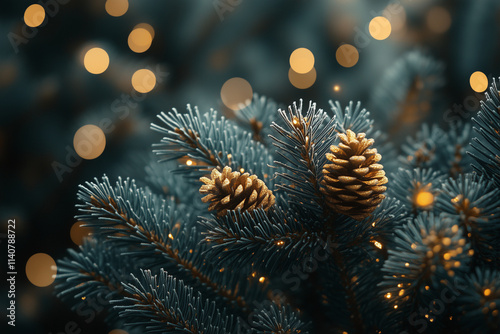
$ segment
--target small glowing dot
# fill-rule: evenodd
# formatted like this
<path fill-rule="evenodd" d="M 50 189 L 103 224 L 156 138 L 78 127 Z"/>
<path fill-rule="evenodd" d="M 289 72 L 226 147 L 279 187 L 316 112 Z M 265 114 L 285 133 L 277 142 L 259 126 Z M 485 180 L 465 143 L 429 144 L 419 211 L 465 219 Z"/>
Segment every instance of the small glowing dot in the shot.
<path fill-rule="evenodd" d="M 225 268 L 221 268 L 220 270 L 219 268 L 219 272 L 224 272 Z"/>
<path fill-rule="evenodd" d="M 242 173 L 242 175 L 245 171 L 245 169 L 244 168 L 240 168 L 240 173 Z"/>
<path fill-rule="evenodd" d="M 405 267 L 409 267 L 410 264 L 409 263 L 405 263 Z"/>
<path fill-rule="evenodd" d="M 391 293 L 386 293 L 385 296 L 385 298 L 390 299 L 391 297 Z"/>
<path fill-rule="evenodd" d="M 338 85 L 334 85 L 333 89 L 335 92 L 339 92 L 341 89 L 342 88 Z"/>
<path fill-rule="evenodd" d="M 383 40 L 389 37 L 391 33 L 392 29 L 390 21 L 386 18 L 382 16 L 379 16 L 374 18 L 370 21 L 369 28 L 370 35 L 375 39 L 378 40 Z"/>
<path fill-rule="evenodd" d="M 415 199 L 416 205 L 420 207 L 426 207 L 432 205 L 434 201 L 434 196 L 431 192 L 425 191 L 419 191 L 416 196 Z"/>
<path fill-rule="evenodd" d="M 359 59 L 359 53 L 357 49 L 353 46 L 349 44 L 343 44 L 337 49 L 336 54 L 336 59 L 339 64 L 344 67 L 348 68 L 352 67 L 357 64 L 357 63 Z"/>
<path fill-rule="evenodd" d="M 156 78 L 153 72 L 147 69 L 138 69 L 133 75 L 131 80 L 133 88 L 137 91 L 141 93 L 147 93 L 154 89 L 156 85 Z"/>
<path fill-rule="evenodd" d="M 253 95 L 253 90 L 249 82 L 242 78 L 238 77 L 234 77 L 226 81 L 223 85 L 220 93 L 222 101 L 226 107 L 234 111 L 240 110 L 242 107 L 246 107 L 251 103 Z"/>
<path fill-rule="evenodd" d="M 452 19 L 449 11 L 442 7 L 437 6 L 430 9 L 426 16 L 426 24 L 430 30 L 436 33 L 441 33 L 445 32 L 450 28 Z"/>
<path fill-rule="evenodd" d="M 383 248 L 382 244 L 378 241 L 373 241 L 373 243 L 377 248 L 381 249 Z"/>
<path fill-rule="evenodd" d="M 105 9 L 108 14 L 112 16 L 117 17 L 124 15 L 127 11 L 129 6 L 128 0 L 107 0 L 105 4 Z"/>
<path fill-rule="evenodd" d="M 289 60 L 290 66 L 296 73 L 301 74 L 305 74 L 311 71 L 314 67 L 315 60 L 313 53 L 309 50 L 305 48 L 299 48 L 294 50 L 291 55 Z"/>
<path fill-rule="evenodd" d="M 30 27 L 37 27 L 42 24 L 45 18 L 45 11 L 43 7 L 41 5 L 37 4 L 32 4 L 25 10 L 24 17 L 25 24 Z"/>
<path fill-rule="evenodd" d="M 257 276 L 256 275 L 256 272 L 254 272 L 250 275 L 253 277 Z"/>
<path fill-rule="evenodd" d="M 129 47 L 133 52 L 140 53 L 147 51 L 150 48 L 153 38 L 152 34 L 146 28 L 142 27 L 135 27 L 130 33 L 128 39 L 128 43 Z"/>
<path fill-rule="evenodd" d="M 87 71 L 93 74 L 100 74 L 104 72 L 108 68 L 109 64 L 109 57 L 106 51 L 101 48 L 96 47 L 87 51 L 84 58 L 84 65 Z"/>
<path fill-rule="evenodd" d="M 448 246 L 451 244 L 451 239 L 447 237 L 444 237 L 442 241 L 443 245 Z"/>
<path fill-rule="evenodd" d="M 491 289 L 485 289 L 483 293 L 484 293 L 484 296 L 489 296 L 491 293 Z"/>
<path fill-rule="evenodd" d="M 397 309 L 398 307 L 398 305 L 394 305 L 394 309 Z"/>
<path fill-rule="evenodd" d="M 169 232 L 168 237 L 173 240 L 174 238 L 172 234 L 170 233 Z"/>
<path fill-rule="evenodd" d="M 82 225 L 86 223 L 81 222 L 77 222 L 72 225 L 70 232 L 70 236 L 72 241 L 77 245 L 82 245 L 85 238 L 92 234 L 92 228 L 88 227 L 83 227 Z"/>
<path fill-rule="evenodd" d="M 96 158 L 100 156 L 103 152 L 105 148 L 106 144 L 106 138 L 104 132 L 97 126 L 90 124 L 80 127 L 76 132 L 74 136 L 73 142 L 74 148 L 77 154 L 82 158 L 87 160 L 91 160 Z"/>
<path fill-rule="evenodd" d="M 266 278 L 262 276 L 262 277 L 259 278 L 259 282 L 262 283 L 264 283 L 265 279 Z"/>
<path fill-rule="evenodd" d="M 477 71 L 470 76 L 470 85 L 472 89 L 476 92 L 481 93 L 485 91 L 488 87 L 488 78 L 483 72 Z"/>
<path fill-rule="evenodd" d="M 187 160 L 186 163 L 186 165 L 190 166 L 193 165 L 193 161 L 191 160 Z"/>
<path fill-rule="evenodd" d="M 280 246 L 284 245 L 284 241 L 280 240 L 282 241 L 278 241 L 276 244 L 279 246 Z"/>
<path fill-rule="evenodd" d="M 305 89 L 309 88 L 315 83 L 317 76 L 317 74 L 315 68 L 314 68 L 310 71 L 304 74 L 301 74 L 296 72 L 291 68 L 290 67 L 288 74 L 288 78 L 291 84 L 296 88 L 301 89 Z"/>
<path fill-rule="evenodd" d="M 52 257 L 47 254 L 43 253 L 38 253 L 31 256 L 28 260 L 26 264 L 26 275 L 29 281 L 34 285 L 40 287 L 45 287 L 50 285 L 54 282 L 57 271 L 56 263 Z"/>
<path fill-rule="evenodd" d="M 425 286 L 425 290 L 429 290 L 431 288 L 429 286 Z"/>
<path fill-rule="evenodd" d="M 405 292 L 404 288 L 403 290 L 402 288 L 399 292 L 399 296 L 403 296 Z"/>
<path fill-rule="evenodd" d="M 85 300 L 87 298 L 84 296 L 80 298 L 83 300 Z"/>
<path fill-rule="evenodd" d="M 444 259 L 446 260 L 450 260 L 451 258 L 451 257 L 450 253 L 445 253 L 443 256 Z"/>

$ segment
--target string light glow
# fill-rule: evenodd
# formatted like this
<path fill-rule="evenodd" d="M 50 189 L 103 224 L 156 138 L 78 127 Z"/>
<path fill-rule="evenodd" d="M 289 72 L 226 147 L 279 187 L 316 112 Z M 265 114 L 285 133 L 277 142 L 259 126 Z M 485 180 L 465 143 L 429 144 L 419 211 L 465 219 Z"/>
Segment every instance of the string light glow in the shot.
<path fill-rule="evenodd" d="M 314 56 L 312 52 L 306 48 L 299 48 L 294 50 L 291 55 L 289 60 L 290 66 L 296 73 L 300 74 L 304 74 L 308 73 L 313 69 L 315 61 Z"/>
<path fill-rule="evenodd" d="M 291 84 L 295 87 L 299 89 L 305 89 L 309 88 L 315 83 L 317 75 L 316 72 L 317 71 L 313 68 L 310 72 L 303 74 L 302 74 L 295 72 L 291 67 L 289 70 L 288 77 Z"/>
<path fill-rule="evenodd" d="M 476 92 L 481 93 L 485 91 L 488 87 L 488 79 L 486 75 L 482 72 L 480 71 L 475 71 L 470 77 L 470 85 L 472 89 Z"/>
<path fill-rule="evenodd" d="M 220 93 L 222 101 L 226 107 L 232 110 L 236 111 L 241 109 L 241 107 L 246 107 L 251 103 L 253 95 L 253 90 L 249 82 L 242 78 L 238 77 L 234 77 L 226 81 L 223 85 Z"/>
<path fill-rule="evenodd" d="M 147 51 L 150 47 L 152 43 L 153 37 L 150 32 L 146 28 L 140 27 L 136 27 L 130 32 L 128 39 L 128 46 L 133 52 L 140 53 Z"/>
<path fill-rule="evenodd" d="M 343 44 L 337 49 L 336 54 L 336 59 L 339 64 L 344 67 L 348 68 L 352 67 L 356 65 L 359 59 L 359 53 L 357 49 L 353 45 L 347 44 Z"/>
<path fill-rule="evenodd" d="M 90 124 L 80 127 L 82 128 L 78 129 L 74 136 L 73 142 L 74 148 L 77 154 L 82 158 L 87 160 L 91 160 L 96 158 L 100 156 L 103 152 L 105 148 L 106 144 L 106 138 L 104 133 L 99 127 L 95 125 Z"/>
<path fill-rule="evenodd" d="M 106 51 L 101 48 L 96 47 L 87 51 L 84 57 L 84 65 L 87 71 L 93 74 L 100 74 L 104 72 L 108 68 L 109 64 L 109 57 Z"/>
<path fill-rule="evenodd" d="M 140 69 L 135 72 L 132 77 L 131 81 L 133 88 L 137 91 L 141 93 L 147 93 L 154 89 L 156 85 L 156 78 L 153 72 L 147 69 Z"/>
<path fill-rule="evenodd" d="M 43 22 L 45 18 L 45 10 L 41 5 L 37 4 L 32 4 L 25 10 L 24 17 L 24 21 L 27 26 L 32 27 L 36 27 L 40 26 Z"/>
<path fill-rule="evenodd" d="M 434 196 L 431 192 L 427 191 L 420 191 L 416 194 L 415 199 L 415 205 L 422 208 L 427 207 L 433 204 L 434 202 Z"/>
<path fill-rule="evenodd" d="M 49 255 L 44 253 L 38 253 L 31 256 L 28 260 L 26 264 L 26 275 L 29 281 L 34 285 L 40 287 L 45 287 L 50 285 L 54 282 L 57 271 L 56 263 L 53 258 Z"/>
<path fill-rule="evenodd" d="M 117 17 L 124 15 L 127 11 L 129 7 L 129 5 L 128 0 L 107 0 L 105 4 L 105 9 L 108 14 L 112 16 Z"/>
<path fill-rule="evenodd" d="M 379 16 L 374 18 L 370 21 L 369 28 L 370 35 L 375 39 L 378 40 L 382 40 L 386 39 L 390 36 L 392 29 L 392 27 L 390 21 L 386 18 L 382 16 Z"/>

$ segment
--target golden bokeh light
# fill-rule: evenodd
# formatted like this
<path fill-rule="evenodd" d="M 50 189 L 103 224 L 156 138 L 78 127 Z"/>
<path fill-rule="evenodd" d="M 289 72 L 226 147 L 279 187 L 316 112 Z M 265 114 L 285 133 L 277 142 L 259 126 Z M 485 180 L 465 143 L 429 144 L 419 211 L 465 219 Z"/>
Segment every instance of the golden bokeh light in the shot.
<path fill-rule="evenodd" d="M 37 4 L 32 4 L 25 10 L 24 17 L 24 21 L 27 26 L 32 27 L 37 27 L 42 24 L 45 18 L 45 11 L 43 7 L 41 5 Z"/>
<path fill-rule="evenodd" d="M 338 85 L 334 85 L 333 88 L 333 89 L 335 92 L 339 92 L 341 89 L 342 88 Z"/>
<path fill-rule="evenodd" d="M 470 85 L 472 89 L 476 92 L 481 93 L 485 91 L 488 87 L 488 79 L 486 75 L 482 72 L 480 71 L 475 71 L 470 77 Z"/>
<path fill-rule="evenodd" d="M 129 7 L 129 5 L 128 0 L 107 0 L 105 4 L 105 9 L 108 14 L 112 16 L 117 17 L 124 15 L 127 11 Z"/>
<path fill-rule="evenodd" d="M 128 46 L 133 52 L 140 53 L 147 51 L 150 48 L 153 38 L 151 34 L 147 29 L 141 27 L 137 28 L 137 27 L 130 32 L 128 39 Z"/>
<path fill-rule="evenodd" d="M 108 68 L 109 64 L 109 57 L 107 53 L 104 49 L 98 47 L 94 47 L 87 51 L 84 57 L 84 65 L 87 71 L 93 74 L 100 74 L 104 72 Z"/>
<path fill-rule="evenodd" d="M 120 329 L 114 329 L 110 331 L 109 334 L 128 334 L 128 332 L 124 330 Z"/>
<path fill-rule="evenodd" d="M 156 78 L 154 74 L 151 70 L 145 69 L 140 69 L 135 72 L 132 77 L 131 81 L 133 88 L 137 91 L 141 93 L 147 93 L 154 89 L 156 85 Z"/>
<path fill-rule="evenodd" d="M 378 40 L 383 40 L 389 37 L 391 33 L 392 29 L 392 27 L 390 21 L 386 18 L 382 16 L 379 16 L 374 18 L 370 21 L 369 28 L 370 35 L 375 39 Z"/>
<path fill-rule="evenodd" d="M 38 253 L 31 256 L 28 260 L 26 264 L 26 275 L 29 281 L 34 285 L 40 287 L 45 287 L 50 285 L 54 282 L 57 271 L 56 263 L 53 258 L 49 255 L 44 253 Z"/>
<path fill-rule="evenodd" d="M 303 74 L 296 73 L 291 67 L 289 70 L 288 77 L 291 84 L 295 87 L 299 89 L 306 89 L 310 87 L 315 83 L 317 77 L 317 73 L 314 67 L 310 72 Z"/>
<path fill-rule="evenodd" d="M 448 10 L 439 6 L 431 8 L 428 12 L 426 16 L 426 24 L 430 30 L 436 33 L 443 33 L 447 31 L 451 26 L 452 20 L 451 16 Z"/>
<path fill-rule="evenodd" d="M 147 30 L 150 34 L 152 39 L 154 39 L 155 34 L 155 30 L 154 29 L 150 24 L 146 23 L 138 23 L 134 28 L 135 29 L 137 29 L 141 28 Z"/>
<path fill-rule="evenodd" d="M 336 54 L 336 59 L 339 64 L 344 67 L 348 68 L 352 67 L 356 65 L 359 59 L 359 53 L 357 49 L 353 45 L 347 44 L 343 44 L 337 49 Z"/>
<path fill-rule="evenodd" d="M 223 85 L 220 93 L 222 101 L 226 107 L 230 109 L 235 111 L 239 110 L 243 107 L 247 106 L 251 103 L 253 95 L 253 89 L 248 81 L 242 78 L 238 77 L 234 77 L 226 81 Z"/>
<path fill-rule="evenodd" d="M 301 74 L 305 74 L 311 72 L 314 67 L 315 60 L 312 52 L 306 48 L 299 48 L 294 50 L 291 55 L 289 60 L 290 66 L 296 73 Z"/>
<path fill-rule="evenodd" d="M 431 192 L 427 191 L 420 191 L 416 194 L 415 199 L 415 204 L 420 207 L 427 207 L 433 204 L 434 200 L 434 196 Z"/>
<path fill-rule="evenodd" d="M 77 222 L 72 225 L 70 232 L 70 236 L 72 241 L 77 245 L 82 245 L 85 238 L 92 234 L 92 229 L 93 228 L 81 226 L 85 224 L 84 222 Z"/>
<path fill-rule="evenodd" d="M 74 136 L 73 142 L 74 148 L 77 154 L 82 158 L 88 160 L 94 159 L 100 156 L 103 152 L 105 148 L 106 144 L 106 138 L 104 133 L 99 127 L 95 125 L 90 124 L 83 126 L 77 130 Z"/>

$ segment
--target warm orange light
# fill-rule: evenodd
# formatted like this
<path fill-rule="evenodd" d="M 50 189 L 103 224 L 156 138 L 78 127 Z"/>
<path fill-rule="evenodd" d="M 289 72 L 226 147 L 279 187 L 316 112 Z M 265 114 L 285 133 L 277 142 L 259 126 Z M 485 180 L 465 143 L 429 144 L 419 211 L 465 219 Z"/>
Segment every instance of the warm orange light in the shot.
<path fill-rule="evenodd" d="M 416 196 L 415 199 L 415 204 L 420 207 L 426 207 L 432 205 L 434 201 L 434 196 L 431 192 L 425 191 L 419 191 Z"/>
<path fill-rule="evenodd" d="M 359 53 L 357 49 L 353 46 L 349 44 L 343 44 L 337 49 L 336 54 L 336 59 L 339 64 L 344 67 L 348 68 L 352 67 L 356 65 L 359 59 Z"/>
<path fill-rule="evenodd" d="M 488 288 L 484 290 L 484 296 L 486 296 L 486 297 L 490 295 L 491 293 L 491 289 L 488 289 Z"/>
<path fill-rule="evenodd" d="M 390 21 L 386 18 L 382 16 L 379 16 L 374 18 L 370 21 L 369 28 L 370 35 L 375 39 L 379 40 L 383 40 L 389 37 L 391 33 L 392 29 L 392 27 Z"/>
<path fill-rule="evenodd" d="M 140 69 L 135 72 L 132 77 L 131 81 L 133 88 L 137 91 L 141 93 L 147 93 L 154 89 L 156 85 L 156 78 L 153 72 L 147 69 Z"/>
<path fill-rule="evenodd" d="M 333 89 L 335 92 L 339 92 L 341 89 L 339 85 L 334 85 Z"/>
<path fill-rule="evenodd" d="M 317 75 L 314 67 L 310 72 L 303 74 L 302 74 L 295 72 L 291 67 L 289 70 L 288 77 L 291 84 L 295 87 L 299 89 L 305 89 L 309 88 L 315 83 Z"/>
<path fill-rule="evenodd" d="M 105 9 L 108 14 L 112 16 L 117 17 L 124 15 L 127 11 L 129 7 L 129 5 L 128 0 L 107 0 L 105 5 Z"/>
<path fill-rule="evenodd" d="M 426 16 L 426 23 L 430 30 L 436 33 L 441 33 L 445 32 L 450 28 L 452 19 L 449 11 L 442 7 L 437 6 L 430 9 Z"/>
<path fill-rule="evenodd" d="M 81 222 L 77 222 L 72 225 L 70 232 L 70 236 L 72 241 L 77 245 L 82 245 L 85 238 L 92 234 L 92 228 L 88 227 L 83 227 L 82 225 L 86 223 Z"/>
<path fill-rule="evenodd" d="M 150 47 L 152 43 L 153 38 L 150 32 L 145 28 L 140 27 L 138 28 L 134 28 L 129 35 L 128 39 L 128 43 L 129 47 L 133 52 L 140 53 L 147 51 Z"/>
<path fill-rule="evenodd" d="M 87 51 L 84 57 L 84 65 L 87 71 L 93 74 L 100 74 L 104 72 L 108 68 L 109 64 L 109 57 L 106 51 L 101 48 L 96 47 Z"/>
<path fill-rule="evenodd" d="M 90 124 L 81 127 L 77 131 L 74 136 L 73 142 L 74 148 L 76 152 L 80 157 L 84 159 L 91 160 L 96 158 L 100 156 L 103 152 L 105 148 L 106 144 L 106 138 L 104 132 L 97 126 Z"/>
<path fill-rule="evenodd" d="M 45 18 L 45 11 L 43 7 L 41 5 L 37 4 L 32 4 L 25 10 L 24 17 L 25 24 L 30 27 L 37 27 L 42 24 Z"/>
<path fill-rule="evenodd" d="M 294 50 L 291 55 L 289 60 L 291 68 L 298 74 L 304 74 L 309 72 L 313 69 L 315 61 L 314 56 L 312 52 L 306 48 L 299 48 Z"/>
<path fill-rule="evenodd" d="M 235 111 L 239 110 L 243 107 L 247 106 L 251 103 L 253 95 L 253 90 L 249 82 L 242 78 L 238 77 L 234 77 L 226 81 L 223 85 L 221 89 L 220 94 L 222 101 L 226 107 L 230 109 Z"/>
<path fill-rule="evenodd" d="M 26 275 L 29 281 L 34 285 L 40 287 L 45 287 L 50 285 L 54 282 L 57 271 L 56 263 L 53 258 L 49 255 L 44 253 L 38 253 L 31 256 L 28 260 L 26 264 Z"/>
<path fill-rule="evenodd" d="M 472 89 L 476 92 L 481 93 L 485 91 L 488 87 L 488 79 L 486 75 L 482 72 L 480 71 L 475 71 L 470 77 L 470 85 Z"/>
<path fill-rule="evenodd" d="M 262 277 L 259 278 L 259 282 L 262 283 L 264 283 L 265 279 L 266 278 L 262 276 Z"/>

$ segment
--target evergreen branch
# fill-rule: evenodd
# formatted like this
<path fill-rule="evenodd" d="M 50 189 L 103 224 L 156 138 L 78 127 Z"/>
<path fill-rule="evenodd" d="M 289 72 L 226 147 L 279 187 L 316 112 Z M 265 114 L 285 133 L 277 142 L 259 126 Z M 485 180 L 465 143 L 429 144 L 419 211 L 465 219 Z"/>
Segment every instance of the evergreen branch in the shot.
<path fill-rule="evenodd" d="M 307 324 L 301 321 L 298 314 L 294 313 L 290 308 L 284 306 L 280 307 L 273 303 L 267 307 L 260 309 L 256 315 L 256 328 L 258 329 L 257 333 L 262 334 L 308 334 L 307 328 Z"/>
<path fill-rule="evenodd" d="M 185 173 L 190 177 L 197 178 L 209 174 L 212 169 L 217 167 L 222 170 L 226 165 L 235 170 L 248 172 L 251 174 L 255 174 L 267 184 L 272 184 L 273 171 L 269 166 L 273 158 L 265 147 L 252 139 L 252 134 L 244 131 L 222 117 L 213 109 L 202 115 L 196 106 L 193 110 L 188 104 L 188 114 L 180 114 L 174 108 L 172 112 L 159 114 L 158 118 L 164 123 L 165 128 L 155 124 L 150 125 L 152 129 L 165 135 L 159 144 L 153 144 L 160 149 L 153 150 L 157 155 L 165 157 L 160 161 L 176 159 L 187 156 L 204 164 L 182 165 L 173 172 Z"/>
<path fill-rule="evenodd" d="M 208 297 L 213 295 L 217 300 L 221 299 L 233 307 L 238 307 L 243 311 L 247 310 L 247 304 L 244 298 L 251 298 L 258 295 L 259 291 L 245 290 L 245 284 L 240 284 L 239 290 L 234 287 L 238 284 L 238 277 L 234 272 L 228 271 L 221 275 L 211 264 L 207 263 L 201 254 L 205 249 L 198 245 L 198 232 L 194 228 L 190 231 L 175 232 L 172 228 L 178 221 L 173 213 L 176 209 L 173 202 L 167 203 L 146 191 L 135 186 L 134 182 L 119 180 L 114 188 L 110 185 L 108 177 L 103 177 L 103 183 L 87 183 L 87 188 L 82 186 L 78 194 L 80 199 L 84 204 L 78 206 L 85 215 L 76 217 L 94 227 L 97 233 L 109 235 L 108 241 L 126 247 L 127 251 L 122 253 L 142 260 L 143 265 L 148 263 L 154 266 L 168 266 L 170 271 L 174 272 L 187 283 L 205 290 Z"/>
<path fill-rule="evenodd" d="M 332 110 L 334 114 L 335 123 L 337 132 L 345 133 L 348 129 L 356 133 L 365 133 L 368 137 L 372 136 L 373 128 L 373 120 L 369 119 L 371 113 L 364 108 L 361 108 L 361 102 L 358 101 L 355 106 L 353 101 L 350 101 L 348 105 L 343 110 L 339 101 L 329 101 Z"/>
<path fill-rule="evenodd" d="M 477 137 L 473 138 L 471 143 L 472 149 L 470 153 L 476 162 L 473 166 L 480 174 L 484 174 L 492 178 L 496 185 L 500 187 L 500 98 L 500 94 L 498 88 L 496 79 L 493 79 L 489 92 L 486 93 L 486 100 L 481 102 L 481 109 L 473 120 L 475 124 L 474 131 Z"/>
<path fill-rule="evenodd" d="M 153 276 L 149 270 L 144 270 L 140 278 L 134 277 L 135 282 L 124 284 L 125 291 L 129 296 L 117 302 L 115 308 L 120 311 L 120 316 L 126 319 L 126 323 L 131 326 L 140 328 L 147 333 L 161 332 L 203 334 L 230 333 L 233 327 L 232 318 L 227 316 L 224 311 L 218 310 L 215 303 L 203 298 L 200 292 L 196 293 L 182 282 L 169 275 L 162 269 L 159 274 Z"/>
<path fill-rule="evenodd" d="M 313 250 L 318 247 L 326 248 L 327 242 L 317 233 L 306 230 L 301 223 L 294 221 L 293 217 L 287 215 L 279 208 L 266 213 L 262 208 L 251 212 L 230 211 L 225 216 L 209 219 L 205 218 L 200 222 L 206 229 L 204 241 L 212 247 L 206 251 L 208 258 L 220 261 L 228 266 L 237 268 L 251 264 L 257 269 L 264 269 L 270 273 L 285 269 L 289 266 L 311 255 Z"/>
<path fill-rule="evenodd" d="M 437 216 L 432 213 L 421 213 L 415 220 L 396 231 L 396 247 L 389 250 L 389 257 L 383 266 L 382 270 L 385 274 L 383 281 L 378 284 L 383 288 L 384 297 L 390 303 L 393 316 L 403 324 L 407 316 L 418 311 L 418 307 L 430 305 L 435 292 L 443 288 L 443 284 L 449 286 L 449 279 L 466 270 L 470 259 L 469 249 L 470 245 L 463 236 L 463 232 L 456 221 L 444 215 Z M 438 314 L 428 316 L 440 316 Z"/>
<path fill-rule="evenodd" d="M 283 189 L 287 192 L 294 203 L 306 207 L 317 214 L 322 212 L 324 199 L 320 190 L 322 175 L 322 168 L 326 160 L 325 156 L 335 136 L 334 128 L 335 124 L 335 119 L 328 120 L 327 114 L 321 109 L 316 110 L 316 104 L 311 102 L 307 111 L 304 116 L 302 99 L 298 107 L 296 103 L 288 107 L 288 113 L 284 110 L 277 111 L 286 125 L 282 127 L 276 123 L 272 124 L 273 129 L 279 134 L 282 139 L 271 136 L 277 149 L 277 153 L 284 161 L 274 161 L 280 167 L 288 171 L 275 173 L 290 183 L 277 184 L 277 187 Z"/>

